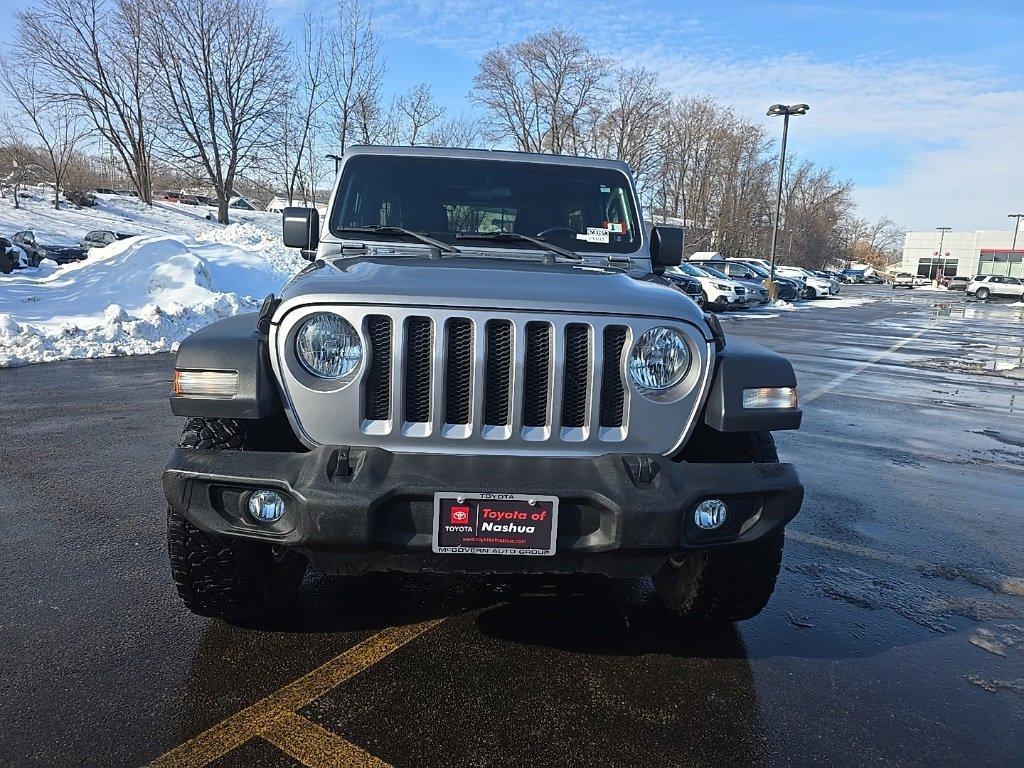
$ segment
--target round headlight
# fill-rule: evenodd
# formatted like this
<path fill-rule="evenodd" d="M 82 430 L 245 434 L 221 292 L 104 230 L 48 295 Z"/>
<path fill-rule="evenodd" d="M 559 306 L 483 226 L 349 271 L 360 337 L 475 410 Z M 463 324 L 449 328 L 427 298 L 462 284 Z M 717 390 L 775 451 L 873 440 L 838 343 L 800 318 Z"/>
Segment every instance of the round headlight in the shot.
<path fill-rule="evenodd" d="M 641 336 L 631 352 L 628 363 L 629 374 L 634 384 L 641 389 L 660 392 L 674 387 L 682 380 L 689 368 L 691 360 L 691 354 L 684 338 L 680 333 L 670 328 L 658 327 L 649 330 Z"/>
<path fill-rule="evenodd" d="M 342 379 L 356 370 L 362 358 L 362 349 L 359 337 L 352 325 L 340 316 L 329 313 L 319 313 L 311 316 L 302 323 L 297 332 L 295 344 L 297 357 L 304 368 L 315 376 L 327 379 Z"/>

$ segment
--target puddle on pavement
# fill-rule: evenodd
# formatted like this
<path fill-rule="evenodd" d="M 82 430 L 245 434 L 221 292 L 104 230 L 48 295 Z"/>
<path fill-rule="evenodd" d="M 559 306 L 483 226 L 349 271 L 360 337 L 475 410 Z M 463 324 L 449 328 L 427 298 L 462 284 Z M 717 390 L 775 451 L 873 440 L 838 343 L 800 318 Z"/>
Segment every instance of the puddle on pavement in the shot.
<path fill-rule="evenodd" d="M 874 575 L 856 568 L 820 563 L 803 563 L 786 567 L 788 571 L 806 576 L 814 580 L 826 596 L 869 610 L 888 610 L 934 632 L 944 633 L 955 629 L 950 620 L 956 616 L 977 621 L 1016 619 L 1024 618 L 1024 609 L 995 600 L 970 597 L 953 597 L 940 594 L 918 583 L 893 577 Z"/>

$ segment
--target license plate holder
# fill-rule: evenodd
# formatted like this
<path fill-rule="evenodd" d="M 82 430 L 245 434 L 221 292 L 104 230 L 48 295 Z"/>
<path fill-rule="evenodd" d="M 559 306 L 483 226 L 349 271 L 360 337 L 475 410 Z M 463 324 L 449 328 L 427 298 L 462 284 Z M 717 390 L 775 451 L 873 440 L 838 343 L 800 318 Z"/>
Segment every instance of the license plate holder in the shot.
<path fill-rule="evenodd" d="M 447 554 L 474 554 L 514 556 L 554 556 L 556 547 L 558 500 L 555 496 L 524 494 L 436 492 L 434 498 L 432 552 Z"/>

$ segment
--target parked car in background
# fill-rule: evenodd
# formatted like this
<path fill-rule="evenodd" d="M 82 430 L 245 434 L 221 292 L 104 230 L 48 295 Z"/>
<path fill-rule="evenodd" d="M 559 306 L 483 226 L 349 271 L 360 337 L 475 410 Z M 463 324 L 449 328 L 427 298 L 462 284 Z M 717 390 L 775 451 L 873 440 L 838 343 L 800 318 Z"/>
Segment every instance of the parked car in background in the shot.
<path fill-rule="evenodd" d="M 1019 278 L 1006 276 L 991 275 L 977 276 L 966 288 L 967 294 L 983 300 L 993 297 L 1002 297 L 1024 299 L 1024 285 Z"/>
<path fill-rule="evenodd" d="M 118 193 L 114 189 L 110 188 L 97 187 L 93 191 L 98 194 L 111 195 L 115 195 Z"/>
<path fill-rule="evenodd" d="M 971 278 L 966 276 L 948 276 L 940 279 L 940 284 L 947 288 L 949 290 L 955 290 L 960 291 L 965 290 L 971 281 Z"/>
<path fill-rule="evenodd" d="M 705 305 L 702 286 L 699 280 L 689 276 L 677 273 L 667 274 L 663 276 L 670 281 L 673 285 L 683 291 L 689 298 L 702 307 Z"/>
<path fill-rule="evenodd" d="M 22 249 L 26 255 L 30 267 L 38 267 L 42 259 L 50 259 L 59 264 L 64 264 L 74 261 L 86 260 L 87 252 L 78 246 L 43 243 L 32 230 L 25 230 L 17 233 L 12 238 L 13 244 Z"/>
<path fill-rule="evenodd" d="M 741 283 L 755 296 L 759 296 L 761 304 L 768 303 L 770 299 L 765 282 L 766 277 L 755 272 L 751 266 L 725 260 L 709 260 L 696 261 L 703 270 L 713 270 L 718 274 Z M 795 295 L 798 291 L 794 290 L 791 292 Z"/>
<path fill-rule="evenodd" d="M 10 240 L 0 236 L 0 274 L 9 274 L 19 267 L 19 253 Z"/>
<path fill-rule="evenodd" d="M 820 277 L 807 270 L 798 267 L 784 266 L 776 265 L 776 273 L 784 277 L 795 277 L 803 280 L 805 284 L 804 295 L 807 298 L 819 298 L 829 296 L 832 292 L 832 285 L 831 281 Z"/>
<path fill-rule="evenodd" d="M 912 289 L 914 286 L 914 277 L 911 273 L 905 272 L 899 272 L 893 278 L 892 287 L 893 289 L 900 288 Z"/>
<path fill-rule="evenodd" d="M 80 247 L 87 251 L 93 248 L 101 248 L 119 240 L 126 239 L 135 235 L 125 233 L 121 233 L 108 230 L 93 230 L 86 234 L 84 238 L 80 241 Z"/>
<path fill-rule="evenodd" d="M 730 258 L 725 262 L 729 269 L 721 270 L 731 277 L 748 280 L 757 279 L 763 288 L 770 277 L 770 263 L 768 268 L 763 267 L 760 262 L 746 259 Z M 803 282 L 783 277 L 776 274 L 775 281 L 778 285 L 778 291 L 777 298 L 787 302 L 794 302 L 802 298 L 805 286 Z M 756 278 L 744 276 L 752 273 Z"/>
<path fill-rule="evenodd" d="M 846 269 L 848 270 L 843 270 L 844 282 L 851 283 L 863 283 L 866 275 L 864 270 L 860 270 Z"/>
<path fill-rule="evenodd" d="M 873 274 L 862 278 L 861 282 L 865 284 L 872 284 L 876 285 L 885 284 L 885 280 L 877 275 Z"/>
<path fill-rule="evenodd" d="M 683 262 L 677 267 L 669 267 L 664 273 L 669 276 L 680 274 L 697 279 L 701 285 L 706 308 L 714 309 L 741 308 L 750 306 L 752 302 L 747 293 L 746 287 L 737 282 L 724 277 L 715 277 L 692 262 Z"/>

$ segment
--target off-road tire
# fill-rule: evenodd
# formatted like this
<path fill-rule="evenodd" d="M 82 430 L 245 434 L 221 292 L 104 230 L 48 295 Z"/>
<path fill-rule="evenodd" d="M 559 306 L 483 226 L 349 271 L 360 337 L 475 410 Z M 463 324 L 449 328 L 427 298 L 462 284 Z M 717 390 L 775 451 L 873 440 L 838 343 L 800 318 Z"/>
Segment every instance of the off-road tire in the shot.
<path fill-rule="evenodd" d="M 990 293 L 989 289 L 985 288 L 981 288 L 976 291 L 975 295 L 977 299 L 981 300 L 985 300 L 989 297 Z"/>
<path fill-rule="evenodd" d="M 172 576 L 180 598 L 193 613 L 240 624 L 257 624 L 275 615 L 288 606 L 297 592 L 307 568 L 307 561 L 302 555 L 290 550 L 278 550 L 268 544 L 237 537 L 222 536 L 205 532 L 190 523 L 179 510 L 169 507 L 167 512 L 168 546 Z M 188 418 L 179 443 L 181 447 L 200 450 L 268 450 L 271 438 L 267 425 L 259 422 L 228 419 Z"/>
<path fill-rule="evenodd" d="M 767 604 L 774 590 L 782 559 L 784 537 L 781 532 L 768 540 L 744 546 L 692 552 L 675 561 L 667 562 L 652 578 L 659 597 L 668 609 L 687 619 L 719 623 L 747 620 L 758 615 Z M 685 459 L 708 463 L 778 463 L 778 453 L 770 432 L 722 433 L 703 427 L 688 443 Z"/>

